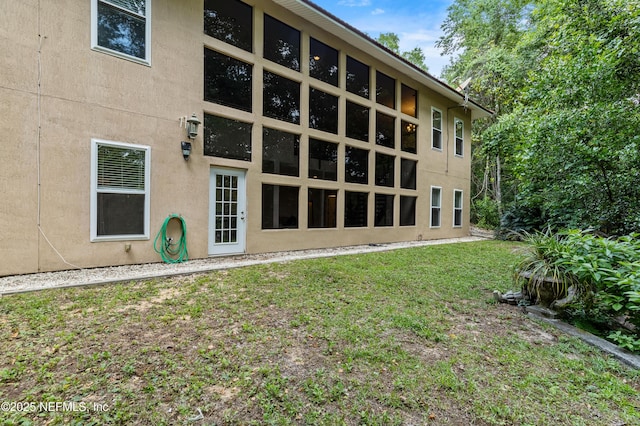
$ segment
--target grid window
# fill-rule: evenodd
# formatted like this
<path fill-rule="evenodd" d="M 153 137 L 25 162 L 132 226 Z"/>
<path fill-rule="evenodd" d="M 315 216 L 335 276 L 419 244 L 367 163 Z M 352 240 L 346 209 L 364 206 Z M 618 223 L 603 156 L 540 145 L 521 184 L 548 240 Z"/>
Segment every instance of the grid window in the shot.
<path fill-rule="evenodd" d="M 252 149 L 252 145 L 251 134 L 252 124 L 209 114 L 204 114 L 204 155 L 248 161 L 251 161 Z"/>
<path fill-rule="evenodd" d="M 409 115 L 413 117 L 417 117 L 418 101 L 418 94 L 416 90 L 409 87 L 401 83 L 401 113 Z"/>
<path fill-rule="evenodd" d="M 295 187 L 278 185 L 263 184 L 262 189 L 262 229 L 298 229 L 299 205 L 299 188 Z"/>
<path fill-rule="evenodd" d="M 434 108 L 432 110 L 432 149 L 442 150 L 442 112 Z"/>
<path fill-rule="evenodd" d="M 250 6 L 238 0 L 227 0 L 223 1 L 215 0 L 205 0 L 204 5 L 204 33 L 210 36 L 252 53 L 253 47 L 252 43 L 253 35 L 253 8 Z"/>
<path fill-rule="evenodd" d="M 380 153 L 376 153 L 376 164 L 375 181 L 376 185 L 381 186 L 394 187 L 394 167 L 395 157 Z"/>
<path fill-rule="evenodd" d="M 309 188 L 308 193 L 308 228 L 336 228 L 337 199 L 337 190 L 319 189 Z"/>
<path fill-rule="evenodd" d="M 405 189 L 409 189 L 416 190 L 416 178 L 417 162 L 412 160 L 401 158 L 401 188 Z"/>
<path fill-rule="evenodd" d="M 441 226 L 441 201 L 442 189 L 439 187 L 431 187 L 431 211 L 430 226 L 435 228 Z"/>
<path fill-rule="evenodd" d="M 263 130 L 263 145 L 262 168 L 263 173 L 268 173 L 292 176 L 299 176 L 299 145 L 300 137 L 299 135 L 265 127 Z"/>
<path fill-rule="evenodd" d="M 368 202 L 369 193 L 359 192 L 355 192 L 345 191 L 345 227 L 367 227 Z"/>
<path fill-rule="evenodd" d="M 347 56 L 346 87 L 347 91 L 368 99 L 370 98 L 370 70 L 368 66 L 357 60 Z"/>
<path fill-rule="evenodd" d="M 368 184 L 368 157 L 369 151 L 349 146 L 345 146 L 345 181 L 351 183 Z"/>
<path fill-rule="evenodd" d="M 388 107 L 394 109 L 395 107 L 395 79 L 392 78 L 378 71 L 376 73 L 376 101 L 380 104 Z"/>
<path fill-rule="evenodd" d="M 358 104 L 347 101 L 346 106 L 346 135 L 347 137 L 363 141 L 368 143 L 369 137 L 369 108 Z"/>
<path fill-rule="evenodd" d="M 463 156 L 464 152 L 464 124 L 462 120 L 456 118 L 454 121 L 455 133 L 455 156 Z"/>
<path fill-rule="evenodd" d="M 309 140 L 309 162 L 308 164 L 309 178 L 337 181 L 337 144 L 311 138 Z"/>
<path fill-rule="evenodd" d="M 418 126 L 416 124 L 401 120 L 401 150 L 405 152 L 413 153 L 417 153 L 417 130 Z"/>
<path fill-rule="evenodd" d="M 300 83 L 288 79 L 279 75 L 264 71 L 263 88 L 263 112 L 264 116 L 296 124 L 300 124 Z"/>
<path fill-rule="evenodd" d="M 300 71 L 300 32 L 286 24 L 266 14 L 264 16 L 264 58 L 291 69 Z"/>
<path fill-rule="evenodd" d="M 338 66 L 338 51 L 335 49 L 313 38 L 310 38 L 310 76 L 317 79 L 335 86 L 338 86 L 339 67 Z"/>
<path fill-rule="evenodd" d="M 151 0 L 92 0 L 91 6 L 93 11 L 92 16 L 92 48 L 110 53 L 145 64 L 150 64 L 151 28 Z"/>
<path fill-rule="evenodd" d="M 204 97 L 205 101 L 212 102 L 246 111 L 251 113 L 252 107 L 252 65 L 236 59 L 227 56 L 218 52 L 205 48 L 204 51 Z"/>
<path fill-rule="evenodd" d="M 394 197 L 394 195 L 380 194 L 375 194 L 375 227 L 382 227 L 393 226 Z"/>
<path fill-rule="evenodd" d="M 400 196 L 400 226 L 415 226 L 415 220 L 416 202 L 417 198 L 409 196 Z"/>
<path fill-rule="evenodd" d="M 310 128 L 337 134 L 338 130 L 338 97 L 329 94 L 314 88 L 310 88 L 309 98 L 309 126 Z"/>
<path fill-rule="evenodd" d="M 463 223 L 463 191 L 459 190 L 454 190 L 454 208 L 453 227 L 462 227 Z"/>
<path fill-rule="evenodd" d="M 391 148 L 395 148 L 395 117 L 384 114 L 380 112 L 376 112 L 376 144 L 387 147 Z"/>

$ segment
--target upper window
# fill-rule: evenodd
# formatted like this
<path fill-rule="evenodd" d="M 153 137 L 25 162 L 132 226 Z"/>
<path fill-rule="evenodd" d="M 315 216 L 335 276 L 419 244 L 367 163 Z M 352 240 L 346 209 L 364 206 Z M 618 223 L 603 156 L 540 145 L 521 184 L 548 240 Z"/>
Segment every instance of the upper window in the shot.
<path fill-rule="evenodd" d="M 369 108 L 347 101 L 346 104 L 346 136 L 350 138 L 356 139 L 367 142 L 369 141 Z"/>
<path fill-rule="evenodd" d="M 205 48 L 204 53 L 204 100 L 250 112 L 252 109 L 252 65 L 230 57 L 209 49 Z"/>
<path fill-rule="evenodd" d="M 151 0 L 92 0 L 92 48 L 110 53 L 138 62 L 149 64 L 151 59 L 150 52 L 151 44 L 150 40 L 151 32 Z"/>
<path fill-rule="evenodd" d="M 401 112 L 405 114 L 409 115 L 413 117 L 417 117 L 417 91 L 403 84 L 401 86 Z"/>
<path fill-rule="evenodd" d="M 455 156 L 463 156 L 464 152 L 464 124 L 462 120 L 457 118 L 454 120 L 455 136 Z"/>
<path fill-rule="evenodd" d="M 463 223 L 463 191 L 459 190 L 454 190 L 454 208 L 453 227 L 462 227 Z"/>
<path fill-rule="evenodd" d="M 308 166 L 309 178 L 337 181 L 337 144 L 311 138 L 309 140 L 309 159 Z"/>
<path fill-rule="evenodd" d="M 91 213 L 91 241 L 122 239 L 149 239 L 150 147 L 97 140 L 92 140 L 91 151 L 91 201 L 90 205 Z"/>
<path fill-rule="evenodd" d="M 359 61 L 347 56 L 346 87 L 347 91 L 369 99 L 370 89 L 369 90 L 370 82 L 369 66 L 366 65 Z"/>
<path fill-rule="evenodd" d="M 376 136 L 375 138 L 376 144 L 387 147 L 391 148 L 395 148 L 395 117 L 384 114 L 380 112 L 376 112 Z"/>
<path fill-rule="evenodd" d="M 381 186 L 394 187 L 394 167 L 395 157 L 387 155 L 380 153 L 376 153 L 375 158 L 376 163 L 375 166 L 375 184 Z"/>
<path fill-rule="evenodd" d="M 263 114 L 265 116 L 297 124 L 300 124 L 300 83 L 288 79 L 279 75 L 264 71 L 263 84 Z"/>
<path fill-rule="evenodd" d="M 368 184 L 368 157 L 369 151 L 349 146 L 345 146 L 345 181 L 351 183 Z"/>
<path fill-rule="evenodd" d="M 292 176 L 299 176 L 299 145 L 300 137 L 299 135 L 265 127 L 263 129 L 263 146 L 262 169 L 263 173 L 268 173 Z"/>
<path fill-rule="evenodd" d="M 317 79 L 335 86 L 338 86 L 338 77 L 339 73 L 338 62 L 338 51 L 335 49 L 313 38 L 310 38 L 310 76 Z"/>
<path fill-rule="evenodd" d="M 300 32 L 286 24 L 266 14 L 264 16 L 264 57 L 274 62 L 300 72 Z"/>
<path fill-rule="evenodd" d="M 432 149 L 442 150 L 442 113 L 439 109 L 432 108 Z"/>
<path fill-rule="evenodd" d="M 238 0 L 227 0 L 223 1 L 215 0 L 205 0 L 204 7 L 204 30 L 205 34 L 250 52 L 252 51 L 253 25 L 253 11 L 252 7 Z"/>
<path fill-rule="evenodd" d="M 390 108 L 395 108 L 395 79 L 392 78 L 378 71 L 377 70 L 376 77 L 376 101 L 380 104 L 386 106 Z"/>
<path fill-rule="evenodd" d="M 401 158 L 401 188 L 408 189 L 416 190 L 416 176 L 417 162 L 412 160 Z"/>
<path fill-rule="evenodd" d="M 252 129 L 252 124 L 204 113 L 204 155 L 248 161 L 251 161 L 252 151 L 251 133 Z"/>
<path fill-rule="evenodd" d="M 338 134 L 338 97 L 314 88 L 310 88 L 309 97 L 309 128 L 316 129 L 335 134 Z"/>
<path fill-rule="evenodd" d="M 413 153 L 417 153 L 417 125 L 403 120 L 401 120 L 401 150 L 406 152 Z"/>

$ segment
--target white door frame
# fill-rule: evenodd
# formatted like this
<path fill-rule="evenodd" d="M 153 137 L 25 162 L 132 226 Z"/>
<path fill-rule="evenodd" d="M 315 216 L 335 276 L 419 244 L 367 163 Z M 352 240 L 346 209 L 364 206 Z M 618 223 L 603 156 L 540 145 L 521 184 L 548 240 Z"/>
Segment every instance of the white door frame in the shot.
<path fill-rule="evenodd" d="M 209 234 L 208 251 L 209 255 L 224 255 L 244 253 L 246 248 L 246 170 L 221 168 L 212 167 L 210 171 L 209 210 Z"/>

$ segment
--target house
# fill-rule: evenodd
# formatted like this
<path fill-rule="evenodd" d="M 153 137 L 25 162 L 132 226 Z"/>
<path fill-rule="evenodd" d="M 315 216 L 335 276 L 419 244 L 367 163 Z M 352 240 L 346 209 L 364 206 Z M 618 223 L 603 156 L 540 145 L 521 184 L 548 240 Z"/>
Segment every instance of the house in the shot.
<path fill-rule="evenodd" d="M 0 128 L 2 133 L 0 180 L 4 202 L 0 206 L 0 275 L 161 261 L 154 249 L 154 239 L 168 215 L 180 215 L 186 224 L 189 258 L 465 236 L 469 233 L 471 121 L 491 112 L 379 45 L 364 34 L 306 0 L 20 0 L 0 3 Z M 190 136 L 187 126 L 202 123 Z"/>

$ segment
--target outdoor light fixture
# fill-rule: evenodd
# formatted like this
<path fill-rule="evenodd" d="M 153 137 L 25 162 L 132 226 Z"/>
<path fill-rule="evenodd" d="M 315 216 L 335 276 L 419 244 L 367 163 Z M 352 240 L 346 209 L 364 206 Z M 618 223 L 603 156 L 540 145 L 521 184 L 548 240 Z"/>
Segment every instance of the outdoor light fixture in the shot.
<path fill-rule="evenodd" d="M 198 127 L 201 123 L 201 121 L 197 118 L 196 113 L 193 113 L 191 117 L 186 120 L 186 126 L 187 134 L 189 139 L 193 139 L 197 136 L 198 132 Z"/>
<path fill-rule="evenodd" d="M 190 142 L 182 141 L 181 144 L 182 153 L 185 160 L 188 160 L 191 153 L 192 146 Z"/>

